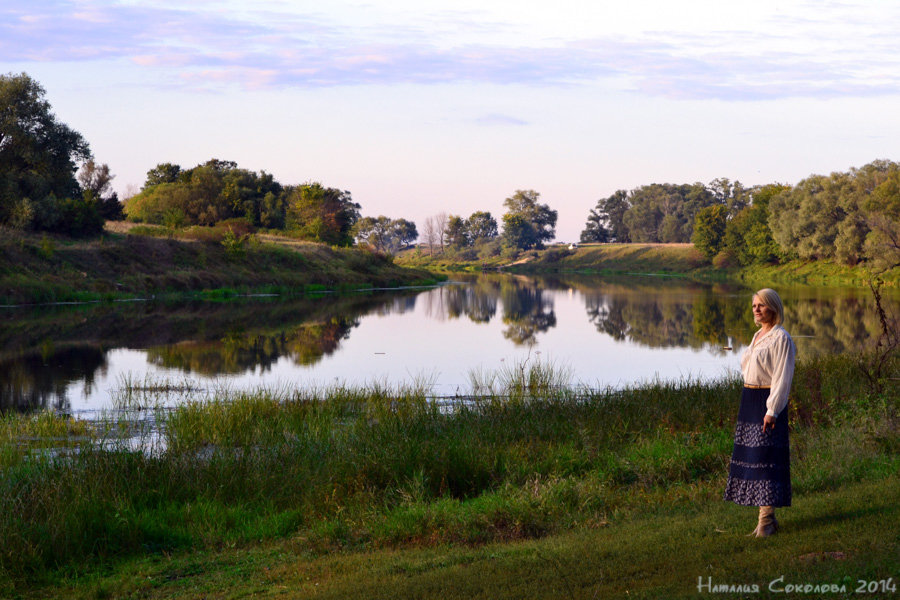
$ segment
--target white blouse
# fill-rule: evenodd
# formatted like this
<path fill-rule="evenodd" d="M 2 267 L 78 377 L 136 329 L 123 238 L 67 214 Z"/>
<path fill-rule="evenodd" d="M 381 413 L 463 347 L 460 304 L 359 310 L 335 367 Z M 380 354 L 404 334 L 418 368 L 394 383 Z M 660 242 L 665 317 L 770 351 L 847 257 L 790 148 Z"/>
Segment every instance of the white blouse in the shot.
<path fill-rule="evenodd" d="M 794 371 L 796 348 L 790 336 L 782 326 L 777 325 L 764 335 L 760 335 L 761 329 L 756 332 L 750 345 L 741 357 L 741 369 L 745 385 L 766 386 L 771 387 L 767 402 L 767 415 L 777 417 L 786 405 Z"/>

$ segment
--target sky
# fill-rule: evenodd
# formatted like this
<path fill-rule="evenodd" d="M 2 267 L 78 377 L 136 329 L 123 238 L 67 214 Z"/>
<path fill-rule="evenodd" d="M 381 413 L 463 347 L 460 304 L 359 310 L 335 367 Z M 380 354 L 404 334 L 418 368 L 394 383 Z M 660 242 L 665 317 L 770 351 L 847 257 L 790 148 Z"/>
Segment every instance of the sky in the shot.
<path fill-rule="evenodd" d="M 501 220 L 504 199 L 525 188 L 540 192 L 540 201 L 558 211 L 557 240 L 576 241 L 595 202 L 617 191 L 654 183 L 705 183 L 724 177 L 748 186 L 775 182 L 793 184 L 810 175 L 849 170 L 877 159 L 900 160 L 900 1 L 686 0 L 554 0 L 400 0 L 254 1 L 4 0 L 0 6 L 0 73 L 27 73 L 44 87 L 57 118 L 85 136 L 97 162 L 109 164 L 120 197 L 139 189 L 151 167 L 167 161 L 189 168 L 213 158 L 236 161 L 241 168 L 271 173 L 283 185 L 315 181 L 351 192 L 364 215 L 411 219 L 422 228 L 425 219 L 440 212 L 465 216 L 485 209 Z"/>

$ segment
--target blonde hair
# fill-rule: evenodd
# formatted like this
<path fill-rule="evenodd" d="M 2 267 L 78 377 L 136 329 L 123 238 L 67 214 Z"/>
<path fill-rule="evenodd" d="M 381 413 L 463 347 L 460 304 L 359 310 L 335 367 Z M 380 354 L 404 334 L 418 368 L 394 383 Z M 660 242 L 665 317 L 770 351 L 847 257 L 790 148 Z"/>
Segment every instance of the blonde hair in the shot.
<path fill-rule="evenodd" d="M 757 291 L 754 296 L 759 298 L 763 305 L 774 311 L 776 314 L 776 325 L 781 325 L 784 320 L 784 310 L 782 302 L 778 294 L 772 289 L 768 288 L 764 288 Z"/>

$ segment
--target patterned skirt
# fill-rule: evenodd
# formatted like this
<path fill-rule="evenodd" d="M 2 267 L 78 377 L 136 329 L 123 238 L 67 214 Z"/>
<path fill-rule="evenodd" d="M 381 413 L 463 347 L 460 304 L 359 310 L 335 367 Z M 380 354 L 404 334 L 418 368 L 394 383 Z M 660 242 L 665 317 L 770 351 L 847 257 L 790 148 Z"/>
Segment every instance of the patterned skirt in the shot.
<path fill-rule="evenodd" d="M 762 428 L 763 420 L 767 410 L 766 403 L 770 389 L 754 389 L 745 387 L 742 392 L 741 401 L 735 432 L 734 444 L 729 475 L 724 496 L 725 500 L 748 506 L 791 506 L 790 459 L 787 407 L 777 418 L 774 430 L 770 428 L 764 434 Z"/>

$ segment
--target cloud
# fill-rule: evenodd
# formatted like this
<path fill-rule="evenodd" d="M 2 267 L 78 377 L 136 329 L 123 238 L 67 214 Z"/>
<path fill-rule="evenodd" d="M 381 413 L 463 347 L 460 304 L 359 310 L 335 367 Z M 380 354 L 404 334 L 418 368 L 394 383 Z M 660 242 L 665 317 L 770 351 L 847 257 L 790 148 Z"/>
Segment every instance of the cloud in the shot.
<path fill-rule="evenodd" d="M 191 4 L 189 8 L 83 0 L 51 0 L 39 3 L 8 0 L 0 10 L 0 62 L 127 60 L 138 67 L 162 69 L 176 85 L 205 89 L 234 85 L 246 88 L 323 87 L 363 85 L 482 83 L 540 85 L 576 85 L 601 81 L 642 94 L 678 99 L 763 100 L 791 97 L 857 97 L 900 93 L 900 41 L 885 25 L 861 17 L 857 5 L 832 4 L 835 15 L 844 15 L 851 29 L 842 28 L 811 8 L 801 16 L 785 17 L 791 35 L 743 30 L 695 33 L 647 32 L 629 37 L 605 37 L 516 46 L 453 37 L 452 30 L 467 27 L 481 34 L 504 25 L 481 21 L 460 11 L 438 13 L 438 21 L 423 19 L 418 25 L 346 27 L 321 15 L 273 11 L 244 13 L 216 8 L 216 4 Z M 857 28 L 866 36 L 853 35 Z"/>

